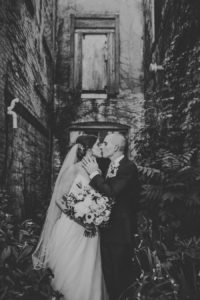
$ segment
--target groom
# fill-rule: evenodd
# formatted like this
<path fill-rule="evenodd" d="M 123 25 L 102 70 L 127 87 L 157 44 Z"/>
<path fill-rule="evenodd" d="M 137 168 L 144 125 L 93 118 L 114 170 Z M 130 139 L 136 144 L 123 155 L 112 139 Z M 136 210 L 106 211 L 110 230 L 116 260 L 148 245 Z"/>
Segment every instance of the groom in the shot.
<path fill-rule="evenodd" d="M 82 163 L 84 167 L 90 176 L 90 185 L 104 195 L 114 198 L 115 202 L 111 214 L 110 222 L 108 227 L 104 229 L 101 229 L 101 250 L 103 270 L 107 288 L 111 300 L 117 300 L 122 292 L 133 282 L 133 265 L 131 260 L 133 247 L 133 236 L 137 228 L 136 221 L 137 205 L 139 190 L 139 183 L 136 165 L 125 156 L 126 140 L 124 136 L 118 133 L 114 133 L 106 136 L 101 147 L 104 158 L 109 158 L 111 162 L 107 174 L 106 179 L 102 177 L 99 171 L 99 167 L 94 158 L 85 158 Z"/>

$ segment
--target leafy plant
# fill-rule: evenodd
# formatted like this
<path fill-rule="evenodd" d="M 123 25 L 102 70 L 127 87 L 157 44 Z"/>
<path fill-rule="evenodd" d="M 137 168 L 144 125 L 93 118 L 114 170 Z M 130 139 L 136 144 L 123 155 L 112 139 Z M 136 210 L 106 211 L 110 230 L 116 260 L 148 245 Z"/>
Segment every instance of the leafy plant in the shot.
<path fill-rule="evenodd" d="M 32 265 L 31 255 L 37 243 L 39 234 L 41 230 L 41 226 L 29 219 L 22 222 L 23 223 L 18 223 L 17 219 L 11 214 L 11 208 L 9 207 L 11 202 L 9 197 L 5 191 L 0 195 L 0 271 L 0 300 L 12 300 L 17 299 L 28 300 L 35 299 L 42 300 L 49 299 L 53 294 L 56 299 L 60 299 L 60 294 L 53 291 L 50 285 L 50 281 L 53 275 L 50 270 L 42 271 L 34 271 Z"/>
<path fill-rule="evenodd" d="M 147 211 L 154 223 L 154 225 L 165 224 L 169 225 L 174 228 L 175 232 L 178 232 L 183 235 L 199 234 L 200 226 L 200 192 L 199 188 L 200 178 L 200 168 L 196 164 L 196 156 L 197 152 L 193 150 L 182 155 L 177 155 L 169 151 L 161 149 L 158 153 L 153 165 L 158 168 L 144 167 L 138 167 L 142 183 L 142 191 L 141 204 L 143 209 Z"/>
<path fill-rule="evenodd" d="M 195 237 L 184 240 L 177 236 L 170 240 L 170 245 L 167 244 L 166 235 L 171 235 L 171 228 L 164 226 L 157 228 L 157 233 L 152 226 L 152 220 L 145 217 L 141 213 L 139 225 L 139 233 L 136 237 L 137 244 L 134 251 L 133 262 L 133 267 L 139 270 L 137 278 L 133 283 L 121 296 L 118 300 L 197 300 L 200 296 L 200 239 Z"/>

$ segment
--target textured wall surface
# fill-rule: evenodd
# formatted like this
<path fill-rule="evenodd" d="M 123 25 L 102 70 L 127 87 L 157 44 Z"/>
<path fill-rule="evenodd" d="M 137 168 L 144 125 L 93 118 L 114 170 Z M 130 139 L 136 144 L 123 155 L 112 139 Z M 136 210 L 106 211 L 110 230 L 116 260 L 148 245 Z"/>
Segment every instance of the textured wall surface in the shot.
<path fill-rule="evenodd" d="M 1 183 L 9 187 L 10 191 L 14 196 L 16 200 L 16 212 L 21 215 L 23 203 L 27 212 L 34 206 L 34 201 L 39 201 L 47 196 L 50 185 L 50 134 L 48 120 L 48 112 L 52 101 L 53 85 L 53 78 L 54 20 L 53 22 L 55 8 L 54 0 L 48 1 L 15 1 L 9 0 L 7 1 L 0 1 L 0 99 L 0 138 L 1 142 L 0 155 L 0 169 Z M 6 112 L 8 106 L 13 98 L 19 98 L 20 104 L 17 104 L 15 110 L 17 114 L 18 128 L 12 129 L 12 116 L 8 116 Z"/>
<path fill-rule="evenodd" d="M 199 1 L 193 1 L 189 2 L 185 0 L 179 2 L 175 1 L 163 1 L 162 5 L 155 12 L 155 21 L 159 22 L 159 27 L 156 28 L 156 38 L 153 44 L 150 43 L 149 38 L 152 29 L 148 21 L 149 12 L 148 11 L 148 4 L 145 8 L 145 26 L 146 30 L 145 39 L 146 45 L 145 52 L 146 66 L 152 61 L 163 67 L 163 71 L 159 71 L 155 73 L 150 73 L 147 67 L 145 69 L 145 77 L 146 97 L 148 100 L 146 103 L 146 111 L 150 108 L 155 111 L 159 122 L 159 126 L 171 140 L 171 144 L 175 150 L 180 152 L 198 147 L 200 143 L 199 135 L 200 131 L 199 107 L 200 101 L 200 23 L 199 15 L 200 11 L 200 5 Z"/>

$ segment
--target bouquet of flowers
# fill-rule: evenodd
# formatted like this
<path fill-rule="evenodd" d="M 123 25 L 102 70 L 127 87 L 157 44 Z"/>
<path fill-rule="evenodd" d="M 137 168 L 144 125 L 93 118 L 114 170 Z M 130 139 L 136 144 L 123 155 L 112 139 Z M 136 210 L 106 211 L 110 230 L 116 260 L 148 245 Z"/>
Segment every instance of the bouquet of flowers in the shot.
<path fill-rule="evenodd" d="M 92 237 L 96 235 L 99 226 L 106 226 L 108 223 L 113 203 L 112 199 L 102 195 L 89 186 L 87 181 L 82 175 L 78 175 L 74 181 L 71 188 L 69 193 L 63 195 L 62 199 L 64 202 L 66 207 L 65 212 L 68 216 L 76 222 L 81 225 L 85 228 L 84 235 L 88 237 Z"/>

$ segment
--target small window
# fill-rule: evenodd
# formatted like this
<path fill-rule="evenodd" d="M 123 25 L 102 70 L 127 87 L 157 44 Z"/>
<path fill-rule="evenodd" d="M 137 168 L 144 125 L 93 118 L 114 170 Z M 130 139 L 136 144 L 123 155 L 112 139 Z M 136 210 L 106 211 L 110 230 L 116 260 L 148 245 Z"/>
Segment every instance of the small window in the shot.
<path fill-rule="evenodd" d="M 119 40 L 118 19 L 118 15 L 106 16 L 102 15 L 88 16 L 77 16 L 71 15 L 71 42 L 72 64 L 71 85 L 73 89 L 79 89 L 83 95 L 83 93 L 115 94 L 118 92 L 119 80 Z"/>

